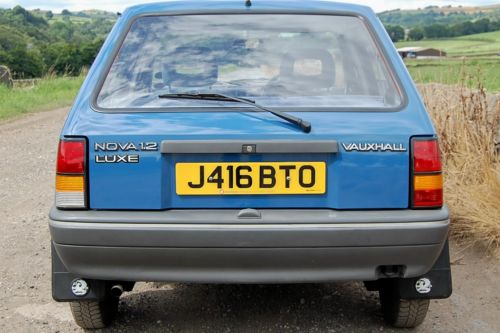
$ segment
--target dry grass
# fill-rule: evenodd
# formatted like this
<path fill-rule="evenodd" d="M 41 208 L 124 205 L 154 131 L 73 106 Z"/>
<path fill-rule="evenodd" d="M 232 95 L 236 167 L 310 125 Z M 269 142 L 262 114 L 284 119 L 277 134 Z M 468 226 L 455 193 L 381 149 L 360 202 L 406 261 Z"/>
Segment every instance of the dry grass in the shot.
<path fill-rule="evenodd" d="M 499 155 L 496 147 L 500 122 L 500 95 L 487 94 L 484 88 L 479 84 L 477 89 L 472 90 L 463 87 L 458 87 L 435 84 L 428 84 L 419 87 L 429 112 L 434 121 L 440 140 L 445 178 L 445 199 L 450 207 L 452 222 L 451 232 L 453 237 L 472 243 L 479 242 L 486 245 L 498 255 L 500 251 L 500 164 Z"/>

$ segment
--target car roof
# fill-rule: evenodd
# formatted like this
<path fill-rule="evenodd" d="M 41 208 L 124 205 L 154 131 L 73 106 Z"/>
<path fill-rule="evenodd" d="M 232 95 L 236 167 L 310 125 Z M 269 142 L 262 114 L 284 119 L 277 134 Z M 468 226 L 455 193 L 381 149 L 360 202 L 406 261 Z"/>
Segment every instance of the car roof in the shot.
<path fill-rule="evenodd" d="M 303 0 L 252 0 L 250 8 L 246 6 L 246 0 L 182 0 L 184 1 L 175 0 L 173 1 L 141 4 L 130 7 L 125 10 L 124 16 L 132 16 L 154 14 L 165 12 L 204 12 L 217 11 L 248 10 L 251 14 L 252 10 L 273 11 L 309 11 L 342 12 L 355 13 L 367 16 L 375 15 L 370 7 L 362 5 L 329 1 L 325 1 L 311 0 L 307 1 Z"/>

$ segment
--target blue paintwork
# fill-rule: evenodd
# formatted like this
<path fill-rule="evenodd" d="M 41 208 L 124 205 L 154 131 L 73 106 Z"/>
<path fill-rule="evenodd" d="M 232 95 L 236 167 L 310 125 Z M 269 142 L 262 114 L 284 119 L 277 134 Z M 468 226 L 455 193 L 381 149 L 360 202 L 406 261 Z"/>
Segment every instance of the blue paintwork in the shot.
<path fill-rule="evenodd" d="M 89 157 L 89 171 L 90 209 L 136 209 L 266 207 L 297 207 L 347 209 L 374 209 L 407 208 L 409 191 L 409 153 L 373 152 L 346 152 L 342 149 L 335 155 L 264 155 L 246 156 L 226 154 L 205 156 L 185 155 L 163 155 L 158 152 L 141 152 L 141 162 L 137 164 L 93 164 L 94 153 L 90 148 Z M 87 136 L 91 148 L 97 142 L 131 142 L 160 141 L 168 139 L 186 140 L 221 139 L 231 140 L 302 139 L 314 140 L 333 139 L 339 142 L 369 142 L 402 143 L 409 149 L 410 137 L 418 135 L 436 135 L 416 89 L 402 61 L 380 22 L 369 7 L 355 5 L 316 1 L 253 1 L 253 6 L 247 11 L 269 9 L 294 11 L 320 10 L 324 12 L 351 12 L 363 15 L 380 38 L 382 47 L 386 49 L 388 60 L 392 63 L 409 103 L 399 112 L 296 112 L 292 113 L 311 122 L 314 130 L 309 134 L 305 134 L 291 125 L 267 113 L 255 112 L 167 113 L 99 113 L 91 109 L 90 100 L 95 84 L 120 34 L 130 20 L 137 16 L 150 13 L 174 11 L 196 11 L 245 9 L 243 1 L 184 1 L 134 6 L 125 11 L 111 32 L 82 86 L 62 131 L 62 136 Z M 247 161 L 326 160 L 328 167 L 328 186 L 326 195 L 256 196 L 228 196 L 180 197 L 175 194 L 173 167 L 176 162 L 195 161 Z"/>

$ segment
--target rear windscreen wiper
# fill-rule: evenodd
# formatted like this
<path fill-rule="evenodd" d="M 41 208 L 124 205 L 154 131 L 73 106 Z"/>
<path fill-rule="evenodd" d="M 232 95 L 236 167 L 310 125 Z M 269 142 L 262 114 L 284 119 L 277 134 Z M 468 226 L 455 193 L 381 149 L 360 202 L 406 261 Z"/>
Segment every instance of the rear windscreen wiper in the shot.
<path fill-rule="evenodd" d="M 253 100 L 245 98 L 236 97 L 223 94 L 219 93 L 169 93 L 157 96 L 160 98 L 175 99 L 188 99 L 211 100 L 218 101 L 237 102 L 245 104 L 250 105 L 263 111 L 268 112 L 297 126 L 306 133 L 309 133 L 311 130 L 311 124 L 305 120 L 283 112 L 269 109 L 258 104 Z"/>

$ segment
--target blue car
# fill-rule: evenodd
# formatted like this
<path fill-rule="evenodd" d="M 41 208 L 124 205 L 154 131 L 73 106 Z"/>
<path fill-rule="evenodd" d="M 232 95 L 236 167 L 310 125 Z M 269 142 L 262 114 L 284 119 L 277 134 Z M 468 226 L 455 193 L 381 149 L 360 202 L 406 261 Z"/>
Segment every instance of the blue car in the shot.
<path fill-rule="evenodd" d="M 448 244 L 449 212 L 443 201 L 443 182 L 438 143 L 435 131 L 416 88 L 383 27 L 370 7 L 319 1 L 179 1 L 133 6 L 121 14 L 92 66 L 63 127 L 58 150 L 55 203 L 50 212 L 53 299 L 70 303 L 76 324 L 88 329 L 108 326 L 116 312 L 121 292 L 132 290 L 136 281 L 157 281 L 203 283 L 312 283 L 351 280 L 364 282 L 368 290 L 379 291 L 382 312 L 388 324 L 398 327 L 415 327 L 423 321 L 431 299 L 450 297 L 451 281 Z"/>

